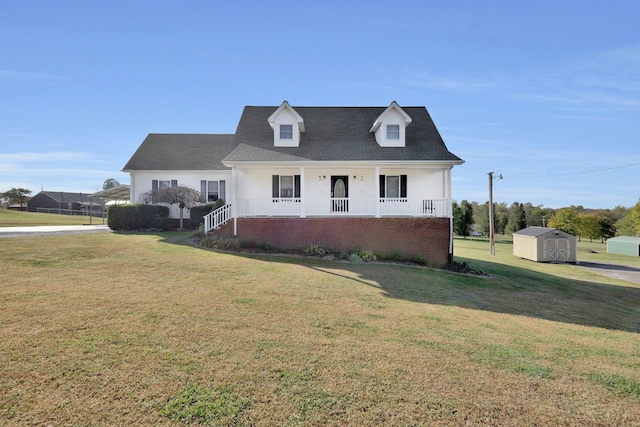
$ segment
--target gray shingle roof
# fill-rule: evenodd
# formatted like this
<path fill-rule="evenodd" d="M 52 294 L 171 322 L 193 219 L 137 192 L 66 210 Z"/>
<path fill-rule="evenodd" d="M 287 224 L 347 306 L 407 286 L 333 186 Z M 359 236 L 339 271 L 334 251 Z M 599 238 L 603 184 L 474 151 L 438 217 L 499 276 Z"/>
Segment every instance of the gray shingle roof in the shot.
<path fill-rule="evenodd" d="M 262 107 L 247 106 L 244 110 L 236 131 L 234 142 L 237 146 L 224 161 L 372 161 L 450 161 L 462 163 L 462 160 L 449 151 L 425 107 L 403 107 L 404 111 L 414 120 L 406 129 L 406 147 L 380 147 L 375 140 L 375 134 L 368 132 L 374 122 L 387 107 L 293 107 L 304 120 L 306 131 L 301 134 L 299 147 L 274 147 L 273 130 L 266 119 L 279 107 L 275 106 Z"/>
<path fill-rule="evenodd" d="M 545 234 L 553 232 L 557 229 L 553 228 L 537 226 L 531 226 L 520 230 L 513 233 L 514 234 L 531 237 L 538 237 Z"/>
<path fill-rule="evenodd" d="M 125 166 L 122 171 L 145 170 L 225 170 L 230 168 L 223 165 L 221 160 L 229 154 L 235 146 L 232 134 L 149 134 Z"/>

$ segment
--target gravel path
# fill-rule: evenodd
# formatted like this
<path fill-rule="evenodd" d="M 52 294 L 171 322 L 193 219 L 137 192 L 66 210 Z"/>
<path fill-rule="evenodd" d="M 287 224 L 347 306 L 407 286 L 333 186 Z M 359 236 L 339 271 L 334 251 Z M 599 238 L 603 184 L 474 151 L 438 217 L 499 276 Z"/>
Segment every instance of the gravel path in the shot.
<path fill-rule="evenodd" d="M 623 265 L 606 263 L 584 262 L 580 261 L 579 267 L 584 267 L 597 273 L 610 278 L 618 279 L 640 284 L 640 268 L 632 267 Z"/>

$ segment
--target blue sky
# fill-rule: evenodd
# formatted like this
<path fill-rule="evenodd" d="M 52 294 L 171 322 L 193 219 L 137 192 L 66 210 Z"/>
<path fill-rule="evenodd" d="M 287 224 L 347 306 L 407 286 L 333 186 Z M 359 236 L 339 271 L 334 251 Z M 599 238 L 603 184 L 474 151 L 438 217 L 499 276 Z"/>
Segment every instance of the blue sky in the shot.
<path fill-rule="evenodd" d="M 525 202 L 556 208 L 573 205 L 596 208 L 632 207 L 640 198 L 640 35 L 640 1 L 563 1 L 253 1 L 4 1 L 0 2 L 0 192 L 17 186 L 33 190 L 94 192 L 110 177 L 129 184 L 129 176 L 120 171 L 148 133 L 233 133 L 245 105 L 279 105 L 285 98 L 294 106 L 388 106 L 394 99 L 402 106 L 426 106 L 451 151 L 466 161 L 453 171 L 453 199 L 483 202 L 488 201 L 488 171 L 505 177 L 493 185 L 495 202 Z"/>

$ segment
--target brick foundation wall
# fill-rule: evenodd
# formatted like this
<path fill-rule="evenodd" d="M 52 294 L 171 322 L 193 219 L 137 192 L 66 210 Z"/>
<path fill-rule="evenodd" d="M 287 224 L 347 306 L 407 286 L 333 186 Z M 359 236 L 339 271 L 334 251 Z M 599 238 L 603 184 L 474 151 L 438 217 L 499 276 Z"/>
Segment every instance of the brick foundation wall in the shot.
<path fill-rule="evenodd" d="M 449 218 L 275 218 L 268 218 L 239 218 L 237 227 L 238 239 L 256 243 L 267 242 L 271 247 L 283 249 L 303 249 L 313 244 L 333 247 L 334 252 L 349 251 L 355 248 L 372 251 L 386 257 L 392 251 L 400 251 L 407 260 L 420 255 L 431 265 L 442 266 L 450 263 L 449 250 Z M 225 237 L 233 237 L 233 222 L 227 224 L 216 233 Z"/>

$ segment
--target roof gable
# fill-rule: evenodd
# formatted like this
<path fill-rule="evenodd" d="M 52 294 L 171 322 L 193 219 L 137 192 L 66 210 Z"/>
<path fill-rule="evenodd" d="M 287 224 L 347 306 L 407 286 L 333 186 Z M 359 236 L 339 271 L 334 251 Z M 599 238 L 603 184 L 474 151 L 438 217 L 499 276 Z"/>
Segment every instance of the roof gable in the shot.
<path fill-rule="evenodd" d="M 378 117 L 374 122 L 369 132 L 374 132 L 379 129 L 382 124 L 385 120 L 390 114 L 391 112 L 396 111 L 402 118 L 404 122 L 405 127 L 409 125 L 412 121 L 412 118 L 398 105 L 396 101 L 392 101 L 392 102 Z"/>

